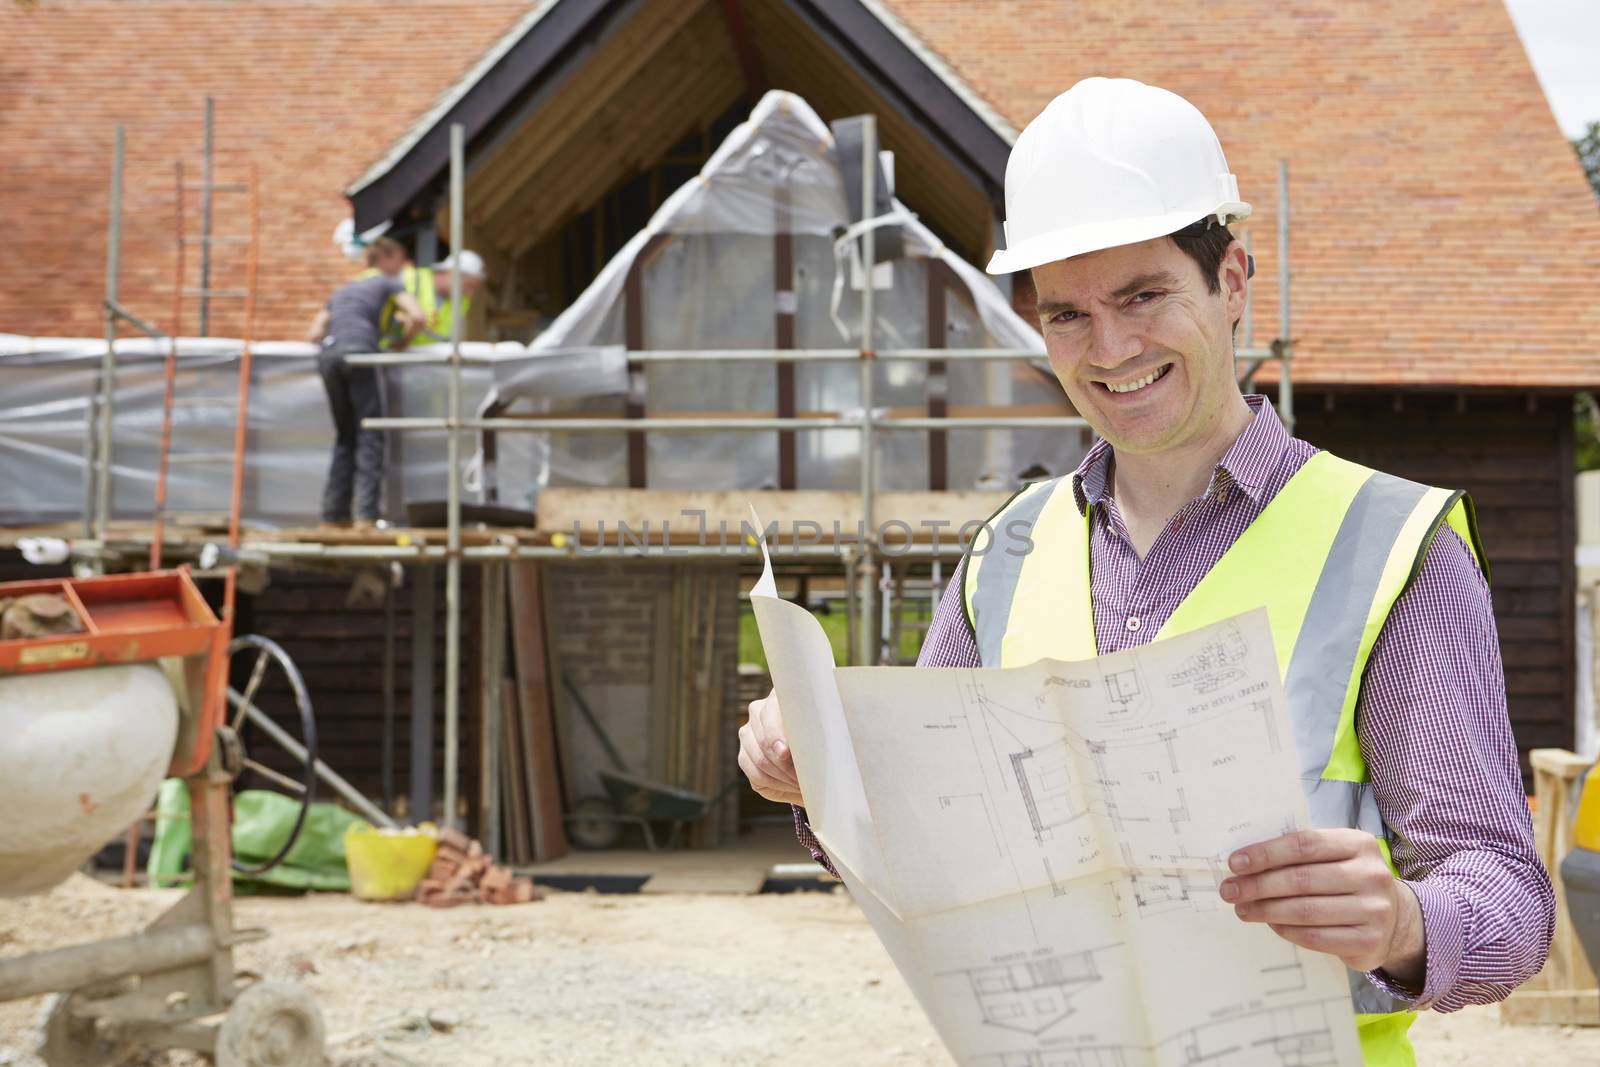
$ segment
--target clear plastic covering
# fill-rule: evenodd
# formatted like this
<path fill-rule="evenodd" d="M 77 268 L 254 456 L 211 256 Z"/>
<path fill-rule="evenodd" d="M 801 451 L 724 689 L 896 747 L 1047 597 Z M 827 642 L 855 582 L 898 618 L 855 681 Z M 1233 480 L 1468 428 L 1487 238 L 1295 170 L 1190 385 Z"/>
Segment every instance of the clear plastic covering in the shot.
<path fill-rule="evenodd" d="M 775 90 L 732 132 L 696 178 L 677 190 L 569 309 L 530 345 L 531 354 L 615 350 L 626 343 L 627 282 L 637 263 L 643 350 L 771 349 L 777 346 L 775 319 L 780 309 L 794 314 L 796 349 L 860 348 L 861 271 L 850 277 L 849 245 L 837 239 L 851 225 L 830 130 L 802 99 Z M 1040 335 L 1016 315 L 990 279 L 954 254 L 896 201 L 893 214 L 904 235 L 905 255 L 875 271 L 873 350 L 929 348 L 929 264 L 940 264 L 952 281 L 946 300 L 941 348 L 1012 348 L 1044 355 Z M 573 435 L 500 434 L 494 476 L 501 502 L 528 505 L 540 485 L 627 485 L 626 435 L 620 432 Z M 646 484 L 660 488 L 764 488 L 778 484 L 778 434 L 765 432 L 649 433 Z M 777 410 L 777 370 L 772 361 L 647 364 L 644 369 L 646 414 L 770 415 Z M 1083 452 L 1079 433 L 1058 430 L 948 430 L 948 488 L 1011 485 L 1024 468 L 1071 469 Z M 945 373 L 949 406 L 1051 405 L 1066 414 L 1062 390 L 1046 370 L 1021 362 L 949 362 Z M 850 489 L 860 485 L 858 434 L 853 430 L 796 430 L 797 489 Z M 858 413 L 862 400 L 856 362 L 800 362 L 796 367 L 796 409 L 799 414 Z M 927 433 L 889 430 L 875 435 L 880 487 L 893 490 L 929 487 Z M 873 411 L 926 412 L 930 387 L 926 363 L 882 360 L 874 364 Z M 564 399 L 502 383 L 490 400 L 501 411 L 623 416 L 625 396 Z M 775 238 L 792 234 L 793 288 L 780 288 L 775 275 Z"/>
<path fill-rule="evenodd" d="M 725 141 L 696 178 L 676 191 L 575 302 L 530 345 L 467 343 L 462 410 L 624 416 L 628 387 L 625 289 L 637 262 L 643 349 L 770 349 L 777 346 L 777 313 L 792 314 L 797 349 L 860 348 L 861 270 L 852 268 L 846 202 L 828 128 L 798 96 L 772 91 Z M 34 338 L 0 334 L 0 522 L 12 525 L 71 520 L 84 515 L 86 415 L 99 382 L 104 340 Z M 316 520 L 333 431 L 311 344 L 256 343 L 250 397 L 243 512 L 250 523 L 292 525 Z M 905 255 L 875 270 L 873 349 L 931 348 L 928 271 L 941 270 L 945 285 L 942 348 L 1013 348 L 1043 355 L 1042 339 L 1012 309 L 990 279 L 954 254 L 897 202 L 889 217 L 903 232 Z M 532 509 L 542 485 L 627 485 L 626 433 L 498 433 L 494 468 L 485 472 L 481 452 L 468 461 L 466 489 L 482 492 L 491 481 L 501 504 Z M 139 338 L 117 342 L 113 518 L 143 518 L 152 513 L 166 343 Z M 659 488 L 733 489 L 777 486 L 777 432 L 648 433 L 648 485 Z M 646 414 L 773 415 L 777 406 L 777 366 L 769 361 L 646 364 L 643 399 Z M 173 453 L 231 453 L 236 408 L 238 340 L 182 339 Z M 948 489 L 1009 486 L 1030 466 L 1058 473 L 1078 462 L 1083 442 L 1074 430 L 947 430 Z M 1067 413 L 1059 384 L 1033 360 L 947 363 L 947 402 L 951 407 L 1032 405 Z M 390 434 L 389 514 L 400 515 L 405 501 L 441 499 L 446 493 L 445 436 L 416 431 Z M 797 489 L 853 489 L 859 486 L 858 434 L 853 430 L 795 430 Z M 794 403 L 800 415 L 860 412 L 859 363 L 798 362 Z M 930 483 L 927 432 L 887 431 L 875 435 L 880 487 L 891 490 L 923 489 Z M 873 365 L 875 413 L 925 414 L 932 387 L 925 362 L 880 359 Z M 384 369 L 390 415 L 445 416 L 447 369 L 441 365 Z M 174 509 L 218 513 L 227 506 L 231 463 L 185 463 L 171 468 L 169 498 Z M 778 288 L 775 253 L 778 233 L 792 234 L 793 288 Z"/>
<path fill-rule="evenodd" d="M 0 524 L 19 525 L 77 520 L 84 515 L 87 417 L 91 398 L 98 393 L 105 341 L 0 335 Z M 333 428 L 312 345 L 301 343 L 258 343 L 253 350 L 242 514 L 247 522 L 265 526 L 313 524 L 319 517 L 322 486 L 333 440 Z M 181 339 L 171 451 L 174 456 L 227 456 L 226 462 L 174 462 L 169 471 L 169 509 L 212 517 L 226 512 L 231 484 L 240 343 L 237 339 Z M 113 425 L 112 518 L 135 519 L 152 516 L 167 344 L 132 338 L 118 343 Z M 397 502 L 442 498 L 446 489 L 445 440 L 441 434 L 409 434 L 391 436 L 391 500 Z M 444 415 L 446 370 L 439 366 L 383 371 L 390 413 Z M 475 361 L 464 372 L 463 409 L 470 411 L 486 393 L 501 362 L 528 362 L 523 345 L 464 345 Z"/>

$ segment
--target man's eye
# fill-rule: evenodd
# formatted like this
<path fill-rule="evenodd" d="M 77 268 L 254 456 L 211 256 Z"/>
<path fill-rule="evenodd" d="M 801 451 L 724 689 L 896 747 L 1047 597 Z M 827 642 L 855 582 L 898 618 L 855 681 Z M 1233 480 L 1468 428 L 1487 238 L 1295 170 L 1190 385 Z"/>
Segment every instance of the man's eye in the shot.
<path fill-rule="evenodd" d="M 1145 291 L 1136 295 L 1133 299 L 1133 303 L 1147 303 L 1165 294 L 1160 291 Z"/>
<path fill-rule="evenodd" d="M 1082 313 L 1077 311 L 1061 311 L 1052 315 L 1047 321 L 1053 324 L 1066 324 L 1077 320 L 1083 317 Z"/>

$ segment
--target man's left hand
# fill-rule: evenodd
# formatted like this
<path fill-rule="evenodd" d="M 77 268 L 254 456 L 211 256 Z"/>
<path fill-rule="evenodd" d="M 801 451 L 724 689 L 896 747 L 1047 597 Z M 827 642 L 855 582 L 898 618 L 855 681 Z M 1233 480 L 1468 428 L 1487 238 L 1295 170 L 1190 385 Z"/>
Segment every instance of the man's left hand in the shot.
<path fill-rule="evenodd" d="M 1220 883 L 1219 892 L 1243 921 L 1266 923 L 1276 934 L 1295 945 L 1334 955 L 1350 969 L 1363 972 L 1381 968 L 1393 979 L 1408 987 L 1421 988 L 1425 974 L 1425 945 L 1421 910 L 1412 891 L 1392 875 L 1374 836 L 1356 829 L 1301 830 L 1236 851 L 1228 859 L 1233 875 Z"/>

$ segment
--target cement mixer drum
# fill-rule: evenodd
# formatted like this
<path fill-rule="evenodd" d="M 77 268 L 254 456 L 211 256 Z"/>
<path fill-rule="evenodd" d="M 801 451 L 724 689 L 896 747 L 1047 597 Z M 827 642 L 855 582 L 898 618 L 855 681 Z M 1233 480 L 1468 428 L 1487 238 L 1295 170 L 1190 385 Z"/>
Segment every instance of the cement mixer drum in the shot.
<path fill-rule="evenodd" d="M 178 703 L 164 672 L 153 664 L 143 663 L 0 677 L 0 811 L 8 815 L 0 824 L 0 896 L 16 896 L 43 891 L 59 883 L 147 811 L 172 759 L 179 723 Z"/>

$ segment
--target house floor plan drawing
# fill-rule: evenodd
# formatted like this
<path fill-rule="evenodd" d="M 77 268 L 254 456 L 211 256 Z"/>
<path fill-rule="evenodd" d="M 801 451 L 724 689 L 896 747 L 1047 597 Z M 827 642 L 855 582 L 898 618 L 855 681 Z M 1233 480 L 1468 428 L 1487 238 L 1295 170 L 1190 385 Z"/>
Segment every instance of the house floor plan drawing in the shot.
<path fill-rule="evenodd" d="M 1267 618 L 1261 611 L 1126 652 L 1081 662 L 1046 661 L 1011 669 L 834 668 L 828 640 L 810 613 L 777 598 L 769 570 L 751 594 L 812 827 L 958 1064 L 986 1067 L 1358 1067 L 1360 1060 L 1346 970 L 1332 957 L 1297 950 L 1262 925 L 1241 923 L 1218 893 L 1230 851 L 1309 824 Z"/>

